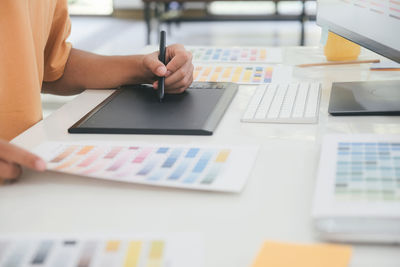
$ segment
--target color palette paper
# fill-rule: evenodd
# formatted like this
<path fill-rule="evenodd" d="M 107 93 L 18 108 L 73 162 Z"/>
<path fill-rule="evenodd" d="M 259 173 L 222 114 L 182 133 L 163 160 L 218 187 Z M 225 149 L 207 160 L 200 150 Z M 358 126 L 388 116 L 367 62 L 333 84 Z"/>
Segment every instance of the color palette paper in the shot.
<path fill-rule="evenodd" d="M 400 139 L 399 142 L 339 142 L 337 145 L 337 154 L 335 180 L 335 194 L 337 198 L 342 199 L 369 200 L 390 201 L 400 201 Z"/>
<path fill-rule="evenodd" d="M 388 218 L 400 216 L 400 136 L 392 135 L 349 135 L 329 135 L 324 138 L 322 149 L 314 202 L 313 214 L 317 217 L 357 216 L 362 217 L 384 217 Z"/>
<path fill-rule="evenodd" d="M 251 84 L 270 83 L 273 81 L 278 81 L 282 79 L 285 81 L 291 80 L 292 71 L 291 67 L 261 65 L 248 65 L 210 64 L 195 64 L 195 67 L 193 75 L 194 81 L 203 82 L 231 82 L 245 84 Z"/>
<path fill-rule="evenodd" d="M 272 242 L 265 242 L 262 248 L 252 266 L 253 267 L 267 267 L 271 266 L 276 267 L 294 267 L 292 266 L 301 267 L 346 267 L 349 265 L 351 254 L 351 247 L 339 245 L 317 244 L 309 245 Z"/>
<path fill-rule="evenodd" d="M 222 147 L 157 145 L 139 145 L 123 143 L 101 142 L 87 143 L 45 142 L 34 151 L 48 161 L 48 170 L 68 173 L 97 178 L 135 183 L 196 189 L 239 192 L 243 187 L 248 177 L 257 154 L 257 147 L 234 147 L 230 146 Z"/>
<path fill-rule="evenodd" d="M 282 52 L 282 48 L 278 48 L 252 47 L 208 47 L 205 46 L 201 47 L 186 47 L 193 55 L 193 62 L 226 62 L 249 63 L 281 63 L 283 59 Z"/>
<path fill-rule="evenodd" d="M 118 236 L 73 236 L 63 237 L 54 235 L 34 236 L 29 237 L 23 236 L 4 236 L 0 237 L 0 267 L 46 266 L 53 267 L 158 267 L 182 267 L 191 266 L 202 267 L 203 250 L 202 241 L 197 235 L 191 234 L 171 234 L 169 235 L 142 235 L 134 236 L 130 235 Z"/>

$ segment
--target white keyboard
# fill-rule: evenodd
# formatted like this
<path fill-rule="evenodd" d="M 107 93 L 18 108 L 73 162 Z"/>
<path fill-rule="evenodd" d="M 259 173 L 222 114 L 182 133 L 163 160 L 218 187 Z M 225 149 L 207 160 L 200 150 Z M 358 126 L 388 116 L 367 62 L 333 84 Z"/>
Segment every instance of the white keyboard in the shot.
<path fill-rule="evenodd" d="M 246 110 L 242 118 L 242 122 L 259 122 L 282 123 L 315 123 L 318 121 L 319 105 L 321 92 L 320 83 L 312 82 L 301 82 L 297 83 L 276 83 L 262 84 L 258 86 L 248 105 Z"/>

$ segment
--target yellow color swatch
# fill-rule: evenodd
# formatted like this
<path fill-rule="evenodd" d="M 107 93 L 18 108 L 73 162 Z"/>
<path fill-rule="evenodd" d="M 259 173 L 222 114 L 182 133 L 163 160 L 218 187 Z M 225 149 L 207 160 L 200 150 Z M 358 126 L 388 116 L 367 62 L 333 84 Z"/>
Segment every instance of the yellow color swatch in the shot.
<path fill-rule="evenodd" d="M 273 242 L 265 242 L 255 261 L 251 267 L 294 267 L 292 266 L 301 267 L 347 267 L 350 260 L 352 250 L 350 246 L 322 244 L 307 245 Z"/>
<path fill-rule="evenodd" d="M 213 73 L 213 74 L 210 79 L 211 82 L 217 82 L 218 81 L 219 73 Z"/>
<path fill-rule="evenodd" d="M 114 252 L 118 251 L 120 245 L 120 241 L 110 240 L 112 241 L 108 241 L 106 247 L 106 251 L 109 252 Z"/>
<path fill-rule="evenodd" d="M 227 159 L 230 153 L 230 150 L 226 149 L 227 150 L 222 150 L 218 155 L 215 161 L 216 162 L 225 162 Z"/>
<path fill-rule="evenodd" d="M 241 67 L 237 67 L 235 70 L 234 74 L 232 78 L 232 82 L 238 82 L 240 78 L 241 74 L 243 70 L 243 68 Z"/>
<path fill-rule="evenodd" d="M 162 262 L 164 247 L 165 245 L 163 241 L 153 241 L 151 244 L 148 263 L 147 262 L 147 267 L 162 267 Z"/>
<path fill-rule="evenodd" d="M 224 70 L 223 75 L 222 77 L 225 78 L 229 78 L 232 70 L 232 67 L 228 67 Z"/>
<path fill-rule="evenodd" d="M 261 49 L 260 52 L 260 57 L 261 59 L 265 59 L 266 57 L 266 49 Z"/>
<path fill-rule="evenodd" d="M 210 72 L 211 74 L 212 67 L 206 67 L 202 75 L 203 76 L 209 76 Z"/>
<path fill-rule="evenodd" d="M 140 254 L 141 250 L 142 242 L 138 241 L 133 241 L 129 243 L 129 245 L 125 261 L 124 267 L 137 267 L 139 262 Z"/>
<path fill-rule="evenodd" d="M 243 82 L 249 82 L 251 77 L 252 71 L 253 70 L 245 70 L 243 78 Z"/>

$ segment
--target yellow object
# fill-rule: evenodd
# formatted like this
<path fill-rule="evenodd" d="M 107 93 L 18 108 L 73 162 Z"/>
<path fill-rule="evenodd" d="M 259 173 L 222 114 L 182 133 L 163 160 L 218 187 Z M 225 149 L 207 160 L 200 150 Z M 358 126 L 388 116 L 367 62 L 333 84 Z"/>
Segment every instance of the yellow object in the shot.
<path fill-rule="evenodd" d="M 136 267 L 139 265 L 139 261 L 142 243 L 143 242 L 137 241 L 133 241 L 129 243 L 129 245 L 126 258 L 125 261 L 124 267 Z"/>
<path fill-rule="evenodd" d="M 118 251 L 120 245 L 120 241 L 112 240 L 113 241 L 108 241 L 107 245 L 106 246 L 106 251 L 109 252 L 114 252 Z"/>
<path fill-rule="evenodd" d="M 328 39 L 326 44 L 324 48 L 324 52 L 326 57 L 328 61 L 335 61 L 356 60 L 360 53 L 360 46 L 346 39 L 331 32 L 328 32 Z"/>
<path fill-rule="evenodd" d="M 226 162 L 227 159 L 230 153 L 230 150 L 228 149 L 224 150 L 222 150 L 218 155 L 215 161 L 216 162 Z"/>
<path fill-rule="evenodd" d="M 347 267 L 349 263 L 351 255 L 351 247 L 340 245 L 319 244 L 313 245 L 307 245 L 273 242 L 265 242 L 255 261 L 251 267 L 294 267 L 292 266 L 301 267 Z"/>
<path fill-rule="evenodd" d="M 165 245 L 163 241 L 153 241 L 151 245 L 148 262 L 146 267 L 161 267 L 162 265 L 162 260 L 163 256 L 164 248 Z"/>

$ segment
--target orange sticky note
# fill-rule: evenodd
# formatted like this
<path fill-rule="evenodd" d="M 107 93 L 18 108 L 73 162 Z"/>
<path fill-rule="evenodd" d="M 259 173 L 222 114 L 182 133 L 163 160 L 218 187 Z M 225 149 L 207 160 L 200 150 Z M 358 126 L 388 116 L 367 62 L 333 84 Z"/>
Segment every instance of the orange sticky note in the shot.
<path fill-rule="evenodd" d="M 308 245 L 273 242 L 265 242 L 255 261 L 251 267 L 294 267 L 292 266 L 301 267 L 348 267 L 352 251 L 351 246 L 324 244 L 314 244 Z"/>

